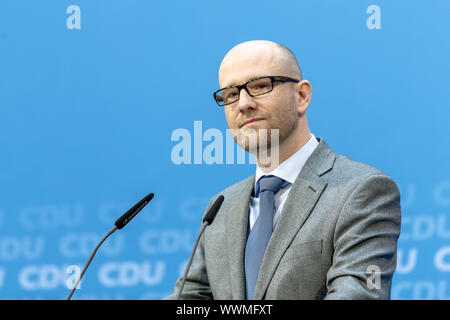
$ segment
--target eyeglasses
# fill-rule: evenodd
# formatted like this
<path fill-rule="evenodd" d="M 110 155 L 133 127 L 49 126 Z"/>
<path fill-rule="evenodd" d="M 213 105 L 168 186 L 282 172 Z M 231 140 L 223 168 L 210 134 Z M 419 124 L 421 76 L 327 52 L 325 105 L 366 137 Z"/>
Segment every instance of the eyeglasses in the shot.
<path fill-rule="evenodd" d="M 265 76 L 253 79 L 241 85 L 233 86 L 228 87 L 217 90 L 213 95 L 216 102 L 219 106 L 224 106 L 238 101 L 240 97 L 240 92 L 243 88 L 252 97 L 259 96 L 270 92 L 273 90 L 273 86 L 275 82 L 293 82 L 297 83 L 301 81 L 299 80 L 288 77 L 282 76 Z"/>

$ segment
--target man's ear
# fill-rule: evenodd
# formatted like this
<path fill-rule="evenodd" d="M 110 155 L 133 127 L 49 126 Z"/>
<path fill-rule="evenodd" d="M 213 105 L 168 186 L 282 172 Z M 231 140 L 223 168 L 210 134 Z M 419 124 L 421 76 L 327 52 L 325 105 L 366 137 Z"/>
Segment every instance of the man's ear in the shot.
<path fill-rule="evenodd" d="M 300 117 L 305 113 L 310 104 L 311 100 L 312 92 L 312 88 L 310 82 L 307 80 L 303 80 L 298 83 L 297 83 L 295 87 L 296 91 L 297 107 L 298 113 Z"/>

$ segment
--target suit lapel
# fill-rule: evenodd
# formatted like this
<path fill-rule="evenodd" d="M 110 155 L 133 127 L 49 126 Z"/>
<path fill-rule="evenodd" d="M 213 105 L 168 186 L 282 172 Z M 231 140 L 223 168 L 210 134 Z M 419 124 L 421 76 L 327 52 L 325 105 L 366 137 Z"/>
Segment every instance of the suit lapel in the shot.
<path fill-rule="evenodd" d="M 254 299 L 262 299 L 282 257 L 292 241 L 314 208 L 327 184 L 320 176 L 332 168 L 335 158 L 335 154 L 321 138 L 318 145 L 307 161 L 299 174 L 290 191 L 277 224 L 274 230 L 262 262 L 254 294 Z"/>
<path fill-rule="evenodd" d="M 229 257 L 229 263 L 232 293 L 233 299 L 241 300 L 245 299 L 245 282 L 244 259 L 245 246 L 247 237 L 248 217 L 250 197 L 253 190 L 255 177 L 251 176 L 242 182 L 242 184 L 230 198 L 233 199 L 230 203 L 228 208 L 224 208 L 228 214 L 227 215 L 226 228 L 227 250 Z"/>

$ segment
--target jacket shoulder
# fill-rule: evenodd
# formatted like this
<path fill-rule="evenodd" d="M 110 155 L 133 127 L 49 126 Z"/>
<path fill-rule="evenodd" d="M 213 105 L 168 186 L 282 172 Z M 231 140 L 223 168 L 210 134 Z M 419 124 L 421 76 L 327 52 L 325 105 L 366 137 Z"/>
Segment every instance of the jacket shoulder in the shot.
<path fill-rule="evenodd" d="M 344 155 L 336 154 L 336 158 L 333 166 L 333 170 L 330 171 L 330 179 L 334 180 L 340 183 L 349 182 L 357 183 L 365 180 L 371 177 L 378 177 L 378 178 L 390 180 L 395 183 L 393 179 L 388 175 L 384 172 L 377 168 L 368 164 L 358 161 L 352 159 Z"/>

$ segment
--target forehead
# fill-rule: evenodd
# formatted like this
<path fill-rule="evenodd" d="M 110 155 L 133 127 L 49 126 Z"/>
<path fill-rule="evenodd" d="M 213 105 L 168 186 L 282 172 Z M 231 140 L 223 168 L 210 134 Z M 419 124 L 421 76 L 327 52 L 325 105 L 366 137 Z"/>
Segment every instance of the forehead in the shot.
<path fill-rule="evenodd" d="M 272 75 L 284 75 L 284 65 L 282 56 L 278 51 L 273 48 L 267 47 L 260 47 L 252 46 L 254 47 L 234 48 L 228 53 L 223 60 L 219 70 L 219 83 L 220 87 L 226 87 L 241 84 L 258 77 Z"/>

